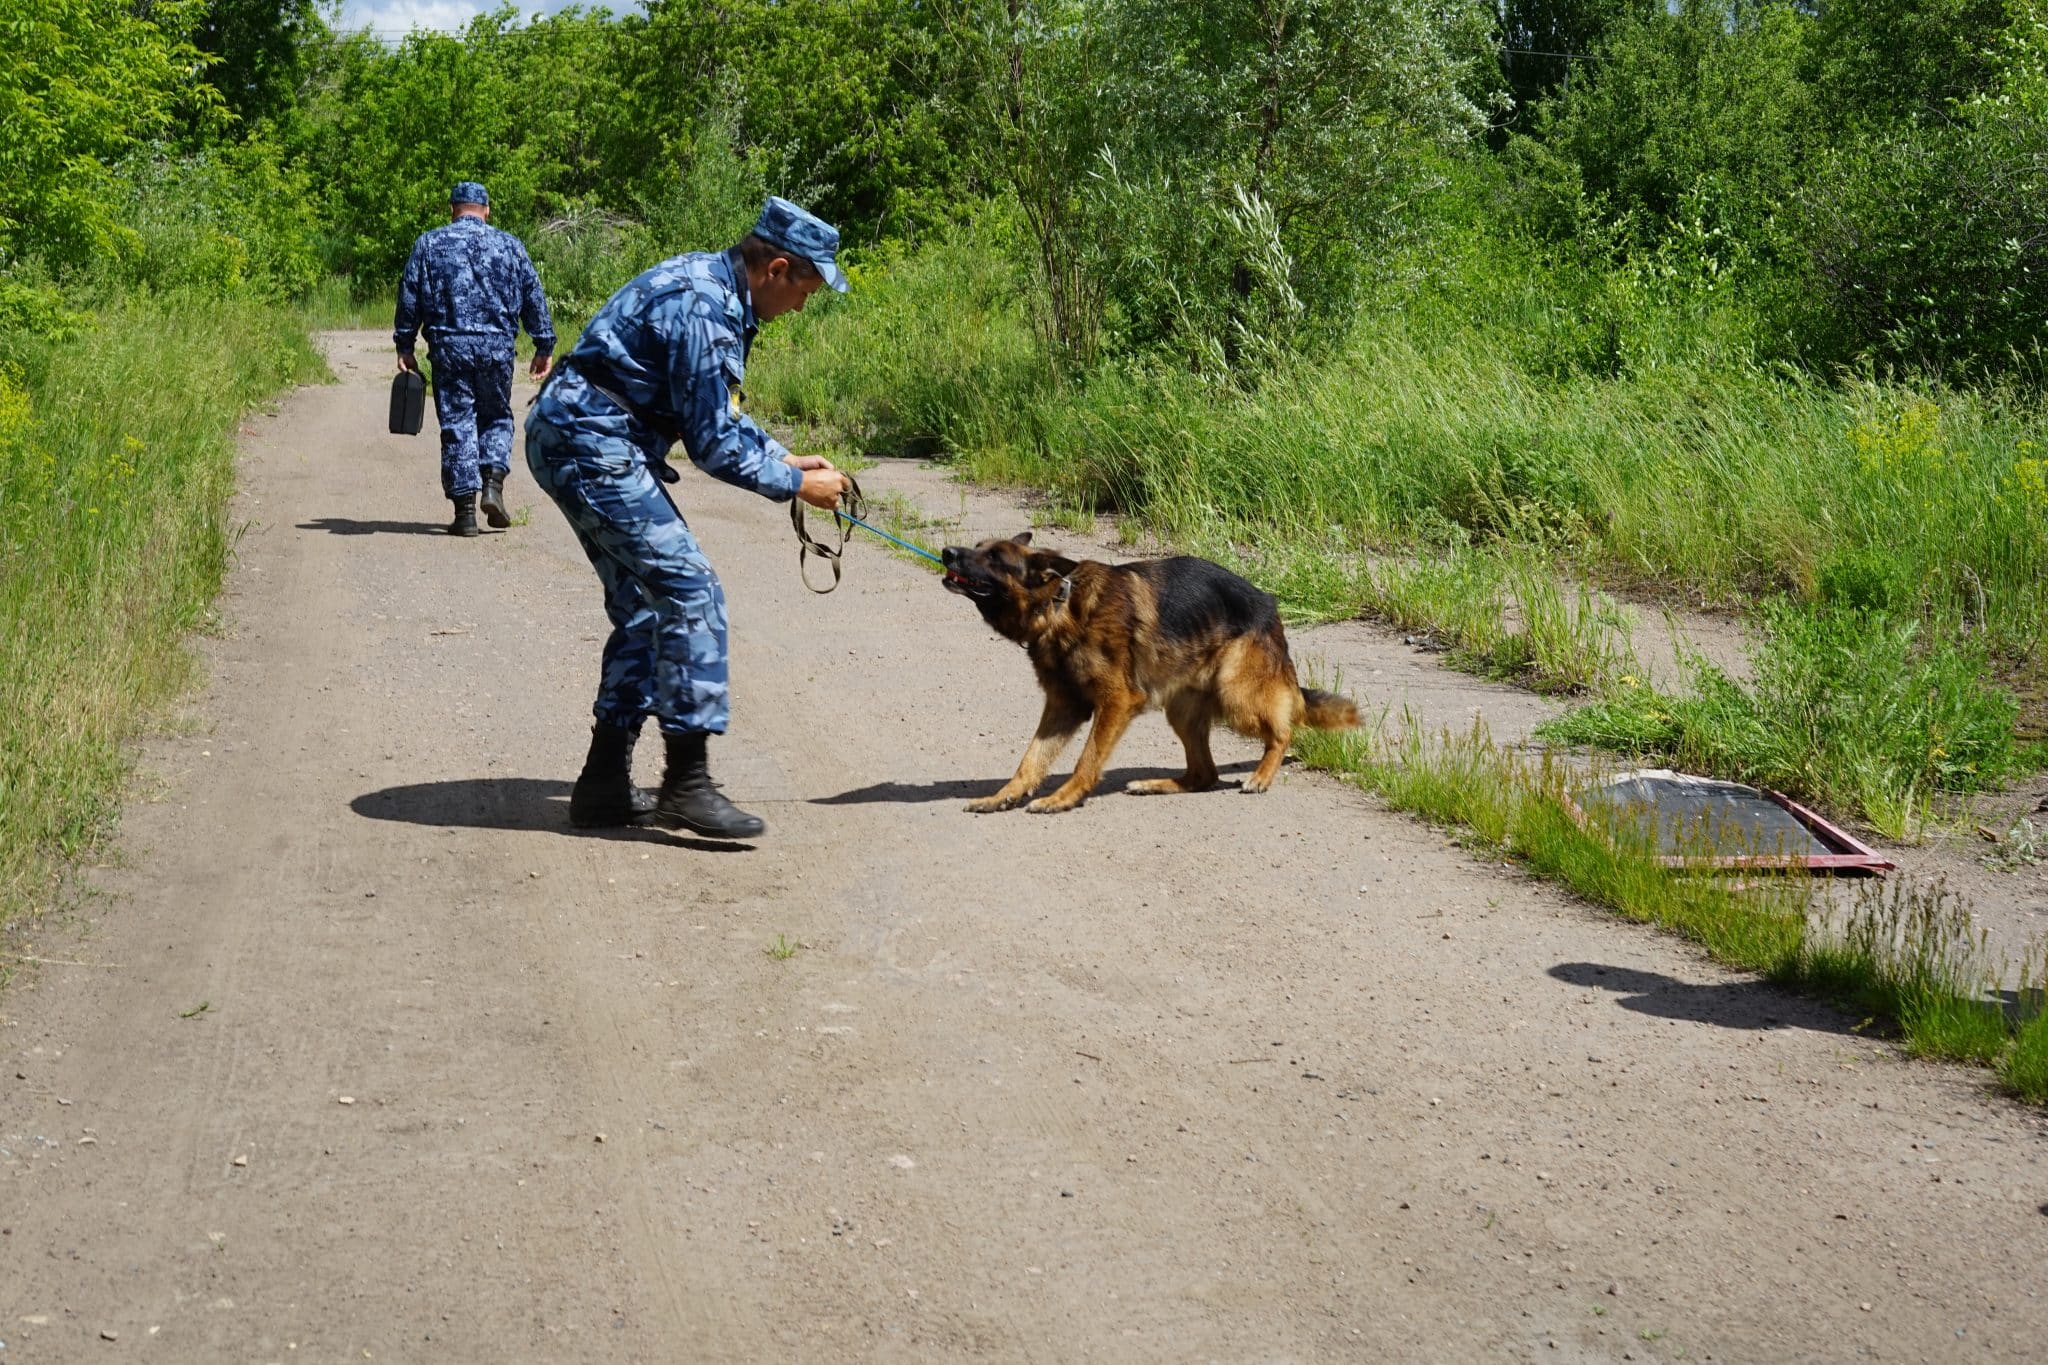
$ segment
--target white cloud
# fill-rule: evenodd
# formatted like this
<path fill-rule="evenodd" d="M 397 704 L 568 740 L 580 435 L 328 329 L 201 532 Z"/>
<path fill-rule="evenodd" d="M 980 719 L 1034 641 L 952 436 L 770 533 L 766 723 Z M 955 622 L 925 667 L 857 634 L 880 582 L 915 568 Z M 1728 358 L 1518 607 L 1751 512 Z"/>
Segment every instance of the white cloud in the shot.
<path fill-rule="evenodd" d="M 382 36 L 400 36 L 416 27 L 446 31 L 462 31 L 476 15 L 498 9 L 497 0 L 344 0 L 337 29 L 346 33 L 367 27 Z M 537 12 L 553 13 L 567 6 L 572 0 L 525 0 L 518 6 L 522 17 Z M 639 8 L 636 0 L 607 0 L 605 6 L 615 13 Z"/>
<path fill-rule="evenodd" d="M 381 35 L 396 36 L 417 28 L 451 31 L 463 29 L 474 16 L 487 8 L 482 0 L 350 0 L 343 5 L 339 27 L 343 32 L 368 28 Z"/>

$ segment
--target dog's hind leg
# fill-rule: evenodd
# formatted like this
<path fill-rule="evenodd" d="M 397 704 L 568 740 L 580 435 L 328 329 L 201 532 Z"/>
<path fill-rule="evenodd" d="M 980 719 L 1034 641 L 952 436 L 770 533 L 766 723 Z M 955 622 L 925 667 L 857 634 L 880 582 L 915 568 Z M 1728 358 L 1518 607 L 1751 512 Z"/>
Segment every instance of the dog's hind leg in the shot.
<path fill-rule="evenodd" d="M 1207 695 L 1189 692 L 1176 697 L 1166 708 L 1168 720 L 1183 743 L 1187 762 L 1186 772 L 1178 778 L 1147 779 L 1130 783 L 1125 790 L 1139 795 L 1176 794 L 1206 790 L 1217 784 L 1218 773 L 1210 747 L 1210 734 L 1214 721 L 1212 705 Z"/>
<path fill-rule="evenodd" d="M 1266 747 L 1257 768 L 1243 783 L 1242 790 L 1249 794 L 1263 793 L 1269 789 L 1285 756 L 1291 737 L 1291 729 L 1277 732 L 1268 731 L 1264 737 Z"/>
<path fill-rule="evenodd" d="M 1013 777 L 994 794 L 968 803 L 969 812 L 984 813 L 1008 809 L 1028 799 L 1043 782 L 1051 765 L 1074 733 L 1090 716 L 1090 708 L 1086 702 L 1071 697 L 1048 693 L 1037 730 L 1028 745 Z"/>
<path fill-rule="evenodd" d="M 1256 726 L 1252 736 L 1263 740 L 1265 747 L 1260 762 L 1253 773 L 1245 780 L 1242 789 L 1245 793 L 1263 793 L 1269 789 L 1286 754 L 1294 727 L 1301 714 L 1300 694 L 1292 678 L 1277 679 L 1265 689 L 1264 704 L 1255 719 Z"/>
<path fill-rule="evenodd" d="M 1077 807 L 1099 782 L 1107 760 L 1129 724 L 1142 710 L 1145 698 L 1142 693 L 1133 692 L 1104 699 L 1097 705 L 1093 724 L 1070 779 L 1053 792 L 1026 805 L 1029 813 L 1058 813 Z"/>

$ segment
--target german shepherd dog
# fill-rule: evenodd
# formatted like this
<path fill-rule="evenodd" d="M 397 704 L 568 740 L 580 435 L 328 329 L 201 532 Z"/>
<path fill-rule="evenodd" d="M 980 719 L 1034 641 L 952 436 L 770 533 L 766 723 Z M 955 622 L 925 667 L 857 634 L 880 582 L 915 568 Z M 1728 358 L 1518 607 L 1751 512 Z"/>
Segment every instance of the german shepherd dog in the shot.
<path fill-rule="evenodd" d="M 1208 737 L 1217 722 L 1264 743 L 1264 755 L 1242 789 L 1251 794 L 1269 790 L 1297 725 L 1331 729 L 1356 727 L 1359 713 L 1351 699 L 1299 685 L 1273 596 L 1209 560 L 1183 556 L 1118 565 L 1072 559 L 1032 546 L 1030 532 L 942 551 L 945 589 L 971 599 L 990 626 L 1027 650 L 1044 694 L 1044 711 L 1014 776 L 996 793 L 968 804 L 970 812 L 998 811 L 1026 802 L 1033 813 L 1065 812 L 1081 804 L 1097 785 L 1112 751 L 1133 719 L 1152 706 L 1161 707 L 1186 750 L 1185 774 L 1135 782 L 1126 789 L 1141 795 L 1207 790 L 1219 780 Z M 1071 778 L 1047 796 L 1030 800 L 1069 739 L 1092 715 L 1093 724 Z"/>

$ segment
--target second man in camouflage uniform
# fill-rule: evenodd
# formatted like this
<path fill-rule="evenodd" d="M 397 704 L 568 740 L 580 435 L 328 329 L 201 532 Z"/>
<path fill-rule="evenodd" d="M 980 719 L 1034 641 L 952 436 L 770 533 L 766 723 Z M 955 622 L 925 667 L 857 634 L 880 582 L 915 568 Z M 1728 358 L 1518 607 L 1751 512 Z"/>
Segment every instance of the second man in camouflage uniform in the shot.
<path fill-rule="evenodd" d="M 462 180 L 451 190 L 451 221 L 417 239 L 401 280 L 394 328 L 399 370 L 417 370 L 416 338 L 424 333 L 434 368 L 433 391 L 441 441 L 443 490 L 454 506 L 451 534 L 475 536 L 478 495 L 490 526 L 510 526 L 503 496 L 514 427 L 511 392 L 515 340 L 522 321 L 535 346 L 531 374 L 544 379 L 551 369 L 555 337 L 541 285 L 524 246 L 515 235 L 488 226 L 489 197 L 482 184 Z"/>

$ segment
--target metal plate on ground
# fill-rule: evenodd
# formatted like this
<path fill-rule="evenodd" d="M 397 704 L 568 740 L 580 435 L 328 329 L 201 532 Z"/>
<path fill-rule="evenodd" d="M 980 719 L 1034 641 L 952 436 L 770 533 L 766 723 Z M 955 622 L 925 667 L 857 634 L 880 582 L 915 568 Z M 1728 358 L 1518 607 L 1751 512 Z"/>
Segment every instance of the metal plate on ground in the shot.
<path fill-rule="evenodd" d="M 1896 865 L 1813 812 L 1776 792 L 1665 769 L 1641 769 L 1611 775 L 1576 794 L 1581 813 L 1644 839 L 1664 866 L 1688 868 L 1772 868 L 1823 871 L 1885 871 Z"/>

